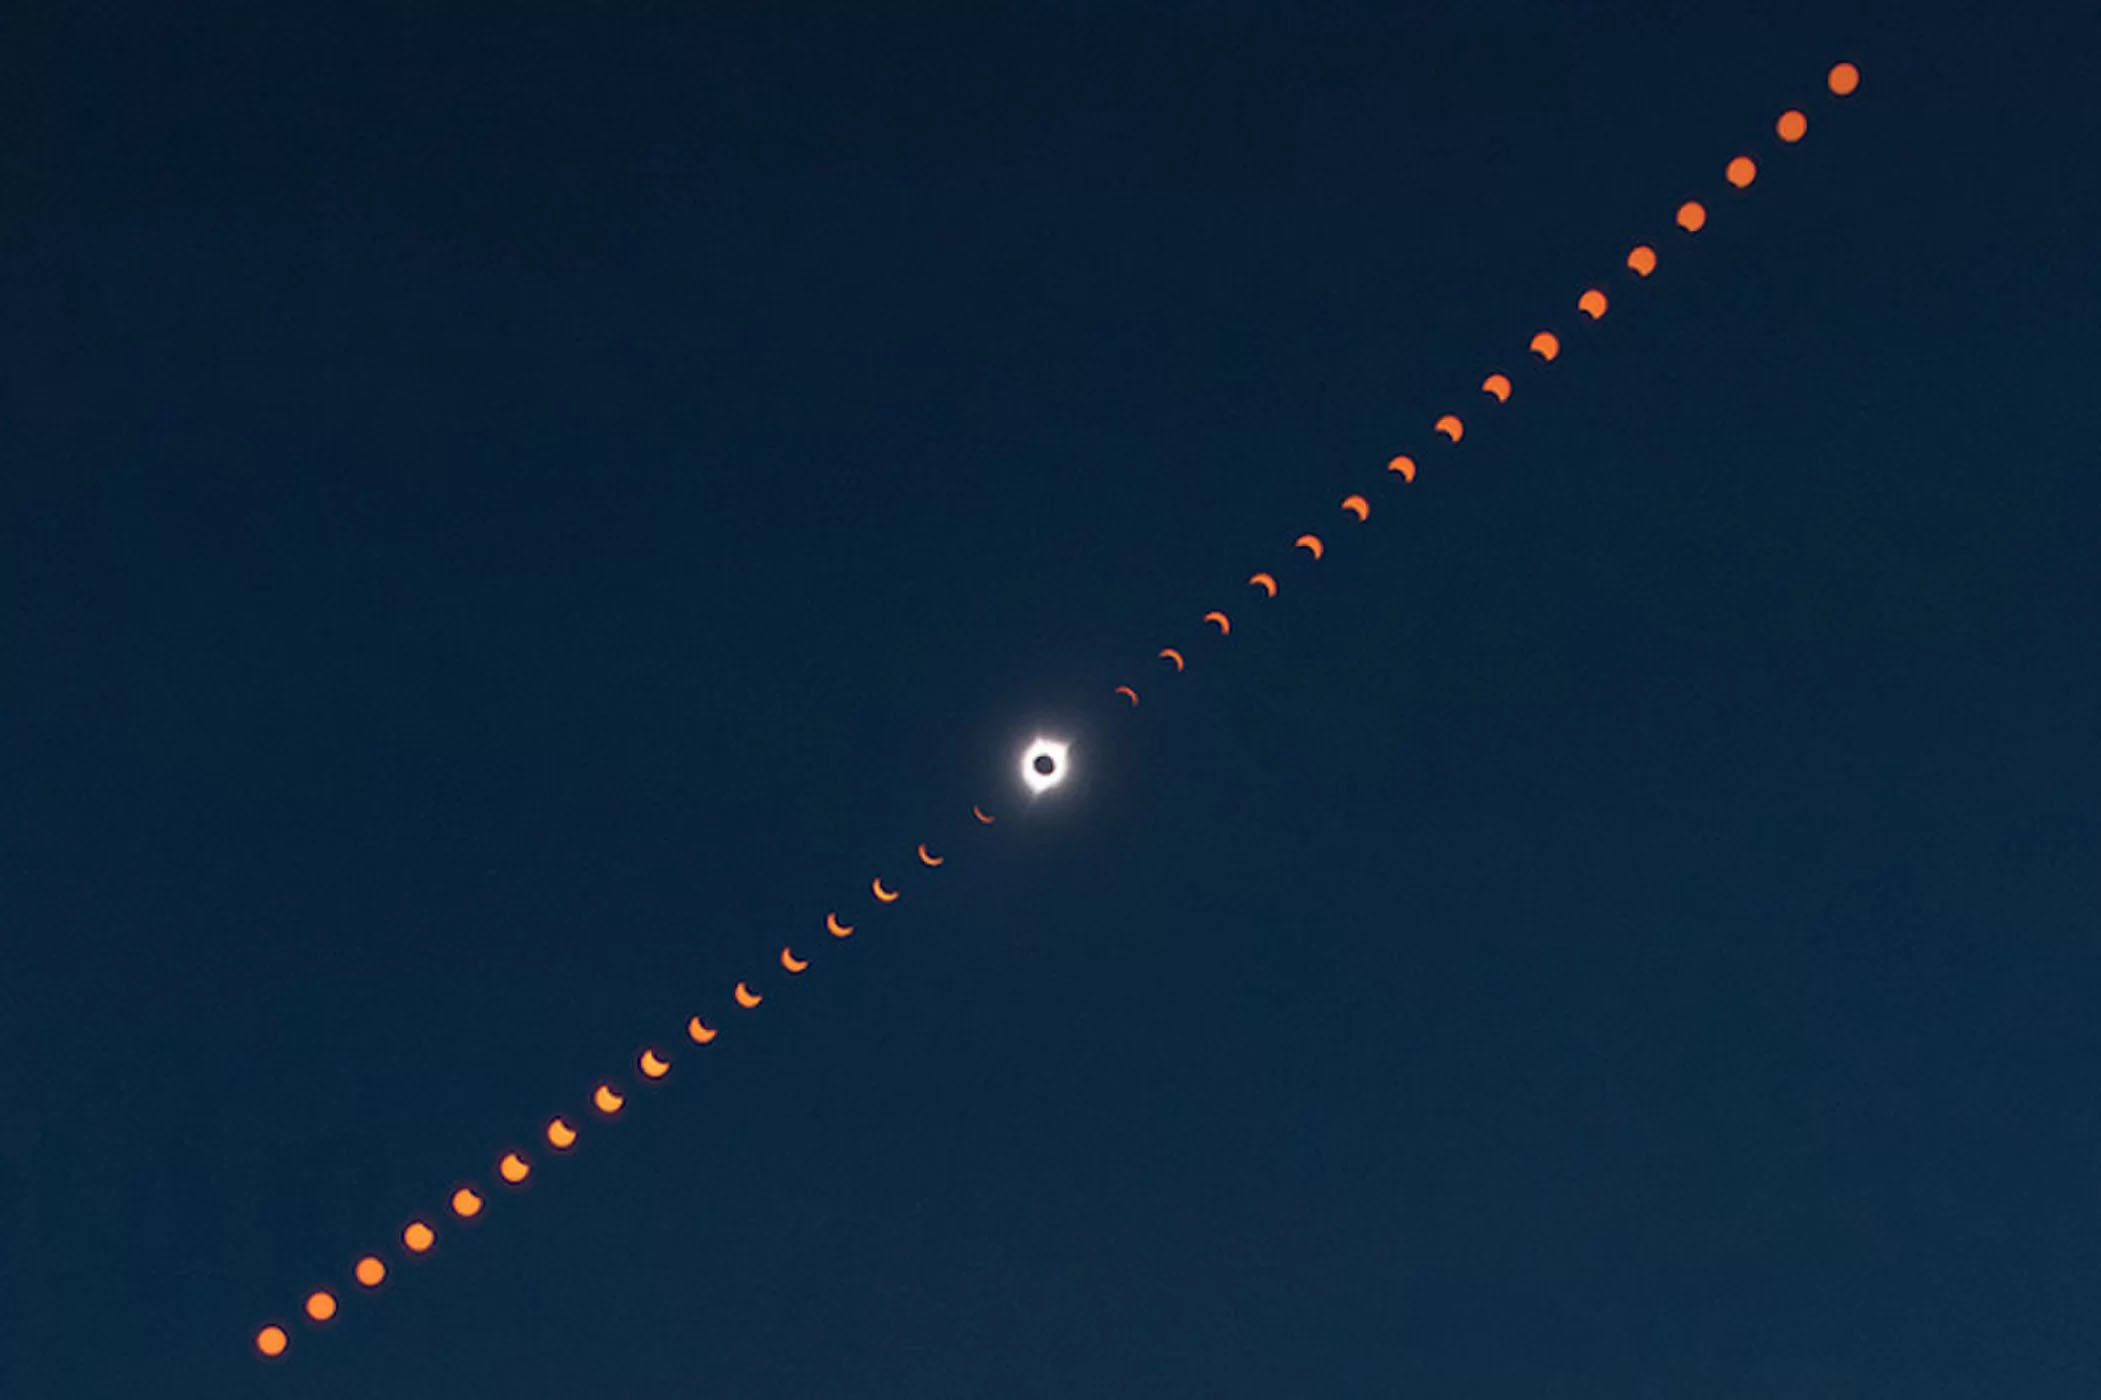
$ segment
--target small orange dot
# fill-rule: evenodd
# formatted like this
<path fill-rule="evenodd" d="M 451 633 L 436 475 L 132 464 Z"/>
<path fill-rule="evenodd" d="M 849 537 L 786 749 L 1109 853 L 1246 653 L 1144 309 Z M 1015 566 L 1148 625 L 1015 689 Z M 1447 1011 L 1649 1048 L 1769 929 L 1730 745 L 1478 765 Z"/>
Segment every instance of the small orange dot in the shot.
<path fill-rule="evenodd" d="M 1800 141 L 1806 133 L 1806 115 L 1798 110 L 1791 109 L 1781 115 L 1776 124 L 1776 130 L 1779 137 L 1783 142 L 1791 144 Z"/>
<path fill-rule="evenodd" d="M 263 1356 L 273 1358 L 281 1356 L 288 1347 L 288 1335 L 282 1327 L 272 1324 L 261 1328 L 256 1335 L 254 1342 L 257 1351 Z"/>
<path fill-rule="evenodd" d="M 336 1315 L 338 1305 L 335 1296 L 326 1290 L 315 1290 L 305 1301 L 305 1311 L 314 1322 L 327 1322 Z"/>
<path fill-rule="evenodd" d="M 1755 164 L 1749 157 L 1740 155 L 1731 160 L 1726 167 L 1725 176 L 1730 185 L 1740 189 L 1748 187 L 1755 180 L 1756 170 Z"/>
<path fill-rule="evenodd" d="M 517 1152 L 506 1153 L 499 1163 L 499 1173 L 506 1182 L 516 1184 L 523 1182 L 530 1173 L 530 1167 Z"/>
<path fill-rule="evenodd" d="M 454 1193 L 451 1200 L 451 1206 L 454 1212 L 462 1218 L 471 1218 L 479 1213 L 483 1204 L 482 1198 L 471 1188 L 463 1186 Z"/>
<path fill-rule="evenodd" d="M 410 1223 L 405 1229 L 402 1236 L 405 1247 L 412 1253 L 420 1254 L 428 1251 L 434 1243 L 434 1232 L 427 1224 L 419 1220 Z"/>
<path fill-rule="evenodd" d="M 1851 95 L 1859 85 L 1860 75 L 1856 66 L 1849 62 L 1840 62 L 1830 70 L 1827 81 L 1830 91 L 1835 95 L 1842 97 Z"/>
<path fill-rule="evenodd" d="M 1677 210 L 1676 223 L 1687 232 L 1698 232 L 1705 224 L 1707 216 L 1703 206 L 1696 201 L 1687 201 Z"/>
<path fill-rule="evenodd" d="M 384 1281 L 386 1274 L 385 1264 L 377 1256 L 365 1256 L 358 1261 L 355 1267 L 354 1275 L 358 1283 L 367 1288 L 374 1288 Z"/>
<path fill-rule="evenodd" d="M 1657 257 L 1653 249 L 1646 245 L 1638 245 L 1629 252 L 1626 262 L 1627 266 L 1639 276 L 1646 277 L 1654 271 L 1657 265 Z"/>

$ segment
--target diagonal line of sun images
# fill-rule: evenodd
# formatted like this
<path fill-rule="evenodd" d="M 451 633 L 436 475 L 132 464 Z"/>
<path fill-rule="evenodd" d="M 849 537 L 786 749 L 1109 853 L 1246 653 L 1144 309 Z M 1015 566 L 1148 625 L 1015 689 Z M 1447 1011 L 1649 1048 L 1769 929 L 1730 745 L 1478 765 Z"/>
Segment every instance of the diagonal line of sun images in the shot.
<path fill-rule="evenodd" d="M 639 1051 L 630 1083 L 604 1078 L 593 1084 L 584 1107 L 552 1114 L 543 1124 L 540 1150 L 558 1156 L 576 1150 L 593 1123 L 622 1115 L 631 1092 L 644 1092 L 671 1072 L 674 1053 L 706 1048 L 737 1018 L 750 1014 L 807 970 L 828 943 L 853 937 L 866 919 L 881 919 L 903 896 L 904 881 L 877 875 L 868 886 L 869 905 L 855 912 L 844 905 L 812 920 L 808 937 L 782 945 L 774 967 L 736 982 L 723 1012 L 693 1013 L 680 1031 Z M 506 1193 L 524 1185 L 536 1170 L 533 1151 L 513 1146 L 494 1156 L 491 1181 L 458 1184 L 444 1206 L 404 1222 L 387 1249 L 376 1248 L 351 1262 L 347 1284 L 318 1284 L 299 1302 L 298 1315 L 309 1328 L 327 1328 L 338 1320 L 347 1297 L 382 1292 L 394 1268 L 419 1262 L 433 1250 L 440 1230 L 477 1218 Z M 255 1328 L 248 1343 L 259 1358 L 279 1362 L 291 1352 L 291 1324 L 273 1318 Z M 1023 778 L 1033 788 L 1055 781 L 1065 746 L 1041 741 L 1023 757 Z M 1431 424 L 1429 451 L 1441 456 L 1462 442 L 1466 429 L 1460 414 L 1447 411 Z M 1695 235 L 1707 225 L 1710 209 L 1698 199 L 1687 199 L 1674 211 L 1675 239 Z M 1738 154 L 1726 162 L 1721 173 L 1731 192 L 1743 192 L 1755 181 L 1759 166 L 1750 154 Z M 1823 83 L 1831 98 L 1844 99 L 1856 91 L 1861 77 L 1855 64 L 1841 61 L 1828 70 Z M 1804 111 L 1790 107 L 1774 121 L 1773 135 L 1783 148 L 1803 140 L 1809 125 Z M 1580 325 L 1607 315 L 1611 299 L 1602 285 L 1589 285 L 1575 299 Z M 1660 254 L 1650 243 L 1637 243 L 1626 255 L 1623 266 L 1637 283 L 1657 269 Z M 1511 400 L 1512 376 L 1498 369 L 1480 381 L 1484 412 Z M 921 842 L 905 866 L 930 875 L 950 858 L 950 846 Z M 1539 329 L 1527 344 L 1542 366 L 1554 362 L 1563 351 L 1563 336 L 1552 329 Z M 1417 457 L 1404 450 L 1384 464 L 1388 480 L 1412 483 L 1419 469 Z M 1278 575 L 1262 568 L 1245 580 L 1264 602 L 1279 595 Z M 1371 498 L 1354 492 L 1343 498 L 1339 507 L 1350 523 L 1368 520 Z M 1330 547 L 1320 534 L 1298 534 L 1293 547 L 1318 562 Z M 1228 638 L 1233 624 L 1226 610 L 1203 613 L 1199 626 Z M 1156 656 L 1177 674 L 1189 664 L 1182 650 L 1167 645 Z M 996 815 L 974 804 L 967 832 L 993 827 Z M 1142 703 L 1137 687 L 1125 682 L 1112 690 L 1131 709 Z"/>

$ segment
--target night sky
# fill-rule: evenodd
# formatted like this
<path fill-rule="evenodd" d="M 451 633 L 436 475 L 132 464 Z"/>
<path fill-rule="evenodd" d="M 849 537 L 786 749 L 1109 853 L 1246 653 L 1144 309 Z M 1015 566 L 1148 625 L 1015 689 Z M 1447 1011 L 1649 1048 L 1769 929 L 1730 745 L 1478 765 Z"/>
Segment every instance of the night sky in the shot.
<path fill-rule="evenodd" d="M 1209 4 L 307 9 L 80 4 L 6 39 L 0 89 L 0 1396 L 85 1396 L 1144 1397 L 2086 1397 L 2101 1393 L 2101 349 L 2101 19 L 2008 25 L 1991 6 L 1801 4 L 1666 26 L 1563 6 Z M 1072 740 L 1072 783 L 1030 806 L 1012 769 L 1035 732 Z M 587 1111 L 600 1077 L 631 1090 L 618 1122 Z M 537 1137 L 557 1111 L 584 1131 L 565 1160 Z M 367 1250 L 394 1269 L 375 1297 L 349 1280 Z M 515 1146 L 537 1171 L 507 1192 L 493 1163 Z M 445 1204 L 468 1181 L 491 1198 L 469 1225 Z M 299 1317 L 321 1285 L 343 1296 L 329 1327 Z M 412 1217 L 439 1226 L 425 1259 L 398 1244 Z M 292 1347 L 268 1364 L 250 1340 L 275 1319 Z M 1845 102 L 1822 85 L 1840 58 L 1864 74 Z M 660 1086 L 634 1072 L 644 1045 L 674 1058 Z M 1688 196 L 1713 212 L 1697 237 L 1670 223 Z M 696 1011 L 727 1030 L 703 1049 L 679 1033 Z M 1662 256 L 1646 282 L 1620 266 L 1636 241 Z M 1772 136 L 1787 106 L 1810 116 L 1799 147 Z M 1551 367 L 1524 350 L 1543 326 L 1566 343 Z"/>

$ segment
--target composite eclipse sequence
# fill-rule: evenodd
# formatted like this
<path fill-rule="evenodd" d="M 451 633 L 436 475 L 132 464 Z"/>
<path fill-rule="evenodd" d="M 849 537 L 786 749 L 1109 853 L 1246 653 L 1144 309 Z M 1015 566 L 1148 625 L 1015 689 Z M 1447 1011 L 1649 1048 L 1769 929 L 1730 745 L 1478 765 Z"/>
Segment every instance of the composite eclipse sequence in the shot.
<path fill-rule="evenodd" d="M 294 1329 L 317 1331 L 343 1326 L 351 1299 L 384 1292 L 398 1269 L 424 1264 L 446 1230 L 501 1209 L 501 1199 L 528 1184 L 543 1157 L 567 1155 L 586 1147 L 593 1126 L 628 1114 L 631 1099 L 675 1073 L 679 1063 L 728 1033 L 821 964 L 827 947 L 854 937 L 881 937 L 921 880 L 937 879 L 943 866 L 982 839 L 996 839 L 1000 819 L 1057 798 L 1071 775 L 1084 769 L 1086 752 L 1067 734 L 1036 733 L 1015 753 L 1012 785 L 956 814 L 948 830 L 900 841 L 895 865 L 872 873 L 852 901 L 810 911 L 806 925 L 785 935 L 772 962 L 698 1000 L 683 1024 L 637 1046 L 623 1073 L 584 1081 L 578 1105 L 544 1114 L 532 1143 L 498 1144 L 488 1155 L 488 1178 L 433 1186 L 431 1210 L 375 1229 L 372 1247 L 336 1264 L 317 1262 L 314 1284 L 282 1314 L 251 1325 L 246 1344 L 261 1359 L 280 1363 L 294 1355 Z M 1387 460 L 1367 470 L 1379 479 L 1327 506 L 1329 523 L 1279 534 L 1279 557 L 1259 564 L 1212 607 L 1191 613 L 1190 636 L 1166 639 L 1142 671 L 1116 678 L 1102 690 L 1116 710 L 1137 710 L 1151 687 L 1201 675 L 1207 648 L 1234 644 L 1233 613 L 1242 606 L 1269 607 L 1287 593 L 1292 571 L 1314 567 L 1423 471 L 1436 469 L 1467 440 L 1469 416 L 1496 412 L 1518 398 L 1524 372 L 1541 372 L 1579 345 L 1583 327 L 1609 314 L 1617 298 L 1638 286 L 1753 186 L 1761 174 L 1760 157 L 1740 150 L 1716 161 L 1717 190 L 1683 198 L 1662 217 L 1653 241 L 1634 241 L 1611 277 L 1575 285 L 1561 318 L 1518 335 L 1510 364 L 1490 365 L 1474 380 L 1479 406 L 1442 412 L 1427 425 L 1420 443 L 1405 443 Z M 1806 139 L 1811 119 L 1802 106 L 1788 106 L 1775 117 L 1766 139 L 1782 150 Z M 1822 75 L 1823 98 L 1844 99 L 1856 93 L 1861 74 L 1851 62 L 1838 62 Z"/>

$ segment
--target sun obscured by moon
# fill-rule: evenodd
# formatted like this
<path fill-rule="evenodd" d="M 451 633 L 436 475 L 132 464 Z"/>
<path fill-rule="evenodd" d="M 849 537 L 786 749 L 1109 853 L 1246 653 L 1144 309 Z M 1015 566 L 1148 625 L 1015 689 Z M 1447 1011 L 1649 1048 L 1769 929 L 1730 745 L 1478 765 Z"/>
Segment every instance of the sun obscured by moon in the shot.
<path fill-rule="evenodd" d="M 1021 757 L 1020 768 L 1022 782 L 1032 796 L 1038 796 L 1059 786 L 1065 779 L 1069 765 L 1068 756 L 1069 744 L 1038 735 L 1025 749 Z"/>

